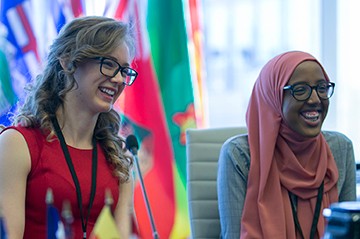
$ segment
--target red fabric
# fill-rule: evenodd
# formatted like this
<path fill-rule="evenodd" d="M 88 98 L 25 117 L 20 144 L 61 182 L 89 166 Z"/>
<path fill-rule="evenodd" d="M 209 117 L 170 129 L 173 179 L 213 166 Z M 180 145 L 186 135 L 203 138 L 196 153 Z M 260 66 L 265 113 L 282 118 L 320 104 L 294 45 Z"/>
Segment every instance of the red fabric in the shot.
<path fill-rule="evenodd" d="M 324 193 L 321 210 L 338 200 L 336 184 L 338 177 L 337 167 L 329 147 L 322 134 L 310 139 L 296 133 L 283 123 L 282 117 L 283 88 L 287 83 L 296 67 L 303 61 L 309 60 L 319 62 L 312 56 L 303 52 L 287 52 L 272 59 L 264 66 L 255 84 L 250 100 L 246 117 L 247 126 L 249 131 L 249 141 L 251 160 L 247 191 L 241 225 L 241 238 L 282 238 L 295 239 L 296 235 L 288 192 L 289 191 L 298 196 L 298 203 L 297 208 L 299 221 L 305 237 L 309 235 L 316 202 L 318 188 L 324 179 Z M 324 234 L 324 217 L 320 214 L 317 238 Z M 329 80 L 324 70 L 325 78 Z"/>
<path fill-rule="evenodd" d="M 20 127 L 10 127 L 16 129 L 22 133 L 28 144 L 30 150 L 31 160 L 31 171 L 28 177 L 26 196 L 26 215 L 24 239 L 46 238 L 46 209 L 45 196 L 48 188 L 52 189 L 54 197 L 54 206 L 61 212 L 64 200 L 68 200 L 71 204 L 71 207 L 74 218 L 73 228 L 74 238 L 82 238 L 82 229 L 80 215 L 78 207 L 75 186 L 62 151 L 59 141 L 47 142 L 46 137 L 37 129 L 31 129 Z M 105 197 L 105 189 L 110 188 L 114 201 L 112 209 L 114 211 L 119 195 L 118 179 L 111 174 L 111 169 L 106 162 L 104 153 L 98 144 L 98 163 L 96 189 L 95 197 L 88 221 L 87 231 L 87 235 L 90 235 L 99 214 L 104 205 Z M 68 146 L 68 147 L 81 188 L 83 201 L 83 208 L 87 209 L 89 203 L 91 184 L 92 150 L 81 150 Z"/>
<path fill-rule="evenodd" d="M 71 0 L 71 6 L 74 17 L 79 17 L 83 15 L 83 9 L 81 0 Z"/>

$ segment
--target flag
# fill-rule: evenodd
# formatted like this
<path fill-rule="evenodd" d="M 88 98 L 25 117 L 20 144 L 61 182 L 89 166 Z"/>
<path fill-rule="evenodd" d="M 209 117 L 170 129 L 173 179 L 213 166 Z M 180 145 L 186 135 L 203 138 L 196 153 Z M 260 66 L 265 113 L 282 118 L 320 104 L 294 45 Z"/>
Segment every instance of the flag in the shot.
<path fill-rule="evenodd" d="M 66 200 L 63 202 L 63 206 L 61 214 L 63 220 L 65 235 L 65 239 L 73 239 L 73 237 L 72 224 L 74 220 L 71 208 L 71 205 L 69 201 L 67 200 Z"/>
<path fill-rule="evenodd" d="M 83 10 L 83 5 L 82 0 L 72 0 L 70 1 L 71 5 L 72 12 L 74 17 L 78 17 L 82 16 L 84 11 Z"/>
<path fill-rule="evenodd" d="M 0 219 L 0 239 L 7 239 L 6 229 L 5 226 L 4 220 L 1 216 Z"/>
<path fill-rule="evenodd" d="M 0 75 L 1 84 L 3 91 L 0 91 L 0 124 L 9 125 L 10 123 L 6 113 L 15 111 L 17 101 L 21 104 L 25 96 L 24 88 L 28 82 L 41 72 L 43 59 L 47 56 L 47 49 L 63 25 L 75 17 L 81 16 L 83 13 L 82 1 L 78 0 L 62 1 L 58 0 L 50 1 L 12 0 L 10 1 L 1 1 L 0 24 L 0 29 L 5 29 L 5 35 L 4 44 L 6 48 L 5 52 L 11 71 L 11 77 L 6 76 L 7 69 L 0 56 L 0 70 L 4 73 Z M 41 17 L 35 16 L 41 13 Z"/>
<path fill-rule="evenodd" d="M 48 205 L 47 208 L 47 239 L 65 239 L 65 235 L 64 226 L 61 220 L 60 219 L 60 215 L 58 210 L 52 205 Z"/>
<path fill-rule="evenodd" d="M 53 197 L 52 190 L 48 189 L 46 195 L 47 213 L 46 217 L 47 219 L 46 228 L 47 226 L 47 239 L 65 239 L 65 232 L 63 223 L 62 223 L 58 209 L 53 205 Z"/>
<path fill-rule="evenodd" d="M 190 231 L 187 199 L 186 192 L 186 162 L 185 131 L 189 128 L 197 128 L 196 123 L 193 86 L 192 82 L 189 56 L 188 49 L 188 40 L 185 22 L 184 6 L 182 0 L 169 1 L 165 0 L 149 0 L 148 18 L 148 27 L 152 58 L 154 63 L 155 70 L 161 91 L 162 101 L 166 118 L 167 126 L 170 134 L 172 149 L 174 153 L 173 163 L 174 171 L 175 207 L 174 222 L 170 236 L 173 238 L 185 238 L 190 235 Z"/>
<path fill-rule="evenodd" d="M 184 7 L 182 0 L 150 0 L 146 3 L 138 1 L 122 1 L 119 8 L 122 12 L 116 16 L 134 23 L 137 34 L 137 55 L 134 62 L 134 66 L 139 72 L 139 77 L 133 85 L 125 90 L 116 106 L 123 114 L 122 134 L 126 136 L 131 133 L 135 134 L 140 142 L 139 159 L 144 181 L 155 223 L 160 238 L 186 238 L 190 236 L 190 232 L 187 197 L 186 192 L 186 158 L 185 135 L 186 129 L 196 127 L 196 114 L 194 92 L 192 81 L 188 48 L 188 38 L 185 23 Z M 146 207 L 139 183 L 136 184 L 134 202 L 140 237 L 145 238 L 152 238 L 152 233 Z"/>
<path fill-rule="evenodd" d="M 199 0 L 187 0 L 189 1 L 184 1 L 185 5 L 186 18 L 186 23 L 188 35 L 190 59 L 190 63 L 192 75 L 192 80 L 194 91 L 194 98 L 197 127 L 202 127 L 206 126 L 208 121 L 207 117 L 206 104 L 205 84 L 203 75 L 204 69 L 204 62 L 202 49 L 203 41 L 201 1 Z"/>
<path fill-rule="evenodd" d="M 2 212 L 0 207 L 0 239 L 7 239 L 7 235 L 5 223 L 5 219 L 3 217 Z"/>
<path fill-rule="evenodd" d="M 29 0 L 13 0 L 11 1 L 1 1 L 1 24 L 5 27 L 7 35 L 5 40 L 8 52 L 4 52 L 9 56 L 9 66 L 11 70 L 11 85 L 7 81 L 8 86 L 7 86 L 12 99 L 9 103 L 9 107 L 6 109 L 10 109 L 15 105 L 14 101 L 23 98 L 24 92 L 24 88 L 27 82 L 39 72 L 40 58 L 38 53 L 37 42 L 34 33 L 33 24 L 31 16 L 32 7 Z M 10 124 L 6 116 L 1 118 L 0 124 Z M 2 83 L 6 82 L 6 77 L 2 79 Z M 2 64 L 2 70 L 6 70 L 5 66 Z M 5 112 L 0 112 L 3 117 Z M 2 97 L 1 101 L 4 101 L 4 97 L 0 95 Z"/>
<path fill-rule="evenodd" d="M 120 239 L 119 231 L 118 230 L 110 208 L 109 205 L 105 205 L 102 210 L 96 221 L 94 228 L 90 237 L 90 239 Z"/>
<path fill-rule="evenodd" d="M 4 52 L 0 50 L 0 124 L 6 125 L 10 124 L 7 115 L 8 111 L 13 107 L 14 107 L 17 101 L 17 97 L 14 91 L 12 86 L 10 73 L 8 64 L 6 56 Z"/>
<path fill-rule="evenodd" d="M 97 219 L 93 230 L 90 236 L 90 239 L 120 239 L 120 235 L 118 229 L 111 211 L 111 205 L 113 204 L 113 200 L 110 189 L 106 189 L 105 194 L 105 204 L 99 215 Z"/>

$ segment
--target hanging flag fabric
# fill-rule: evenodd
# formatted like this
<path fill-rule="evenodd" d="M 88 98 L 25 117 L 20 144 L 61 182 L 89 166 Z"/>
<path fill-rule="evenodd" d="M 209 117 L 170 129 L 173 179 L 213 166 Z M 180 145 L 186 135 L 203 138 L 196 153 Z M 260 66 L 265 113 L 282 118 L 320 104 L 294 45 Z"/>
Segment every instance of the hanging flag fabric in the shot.
<path fill-rule="evenodd" d="M 122 133 L 126 136 L 131 133 L 135 134 L 140 141 L 139 157 L 148 196 L 156 227 L 161 238 L 186 238 L 190 236 L 190 231 L 186 190 L 186 160 L 185 133 L 186 129 L 196 127 L 194 100 L 194 89 L 192 84 L 191 71 L 189 61 L 188 45 L 183 4 L 181 0 L 150 0 L 145 4 L 139 4 L 139 2 L 121 1 L 119 8 L 121 12 L 116 15 L 122 19 L 127 18 L 135 23 L 137 35 L 137 48 L 138 52 L 133 66 L 139 71 L 139 78 L 132 87 L 127 88 L 122 98 L 118 101 L 117 108 L 124 114 L 123 119 Z M 152 238 L 152 232 L 139 184 L 136 185 L 135 192 L 135 208 L 141 238 Z"/>
<path fill-rule="evenodd" d="M 137 54 L 134 65 L 139 74 L 138 78 L 132 86 L 127 88 L 117 102 L 115 107 L 123 113 L 122 130 L 122 135 L 126 137 L 130 134 L 136 134 L 140 147 L 138 155 L 140 161 L 140 165 L 152 213 L 154 217 L 154 222 L 160 238 L 169 238 L 173 228 L 176 203 L 175 199 L 174 178 L 174 169 L 173 152 L 169 133 L 164 112 L 160 90 L 153 67 L 149 46 L 148 33 L 142 29 L 146 29 L 146 9 L 136 1 L 131 3 L 126 0 L 126 11 L 122 12 L 121 18 L 132 22 L 133 17 L 137 41 Z M 144 239 L 148 238 L 152 238 L 152 231 L 150 221 L 140 184 L 136 182 L 134 197 L 134 203 L 137 222 L 140 237 Z M 125 19 L 127 17 L 131 19 Z"/>
<path fill-rule="evenodd" d="M 4 52 L 0 50 L 0 124 L 8 125 L 9 124 L 7 114 L 17 102 L 17 97 L 12 86 L 10 72 L 6 56 Z"/>
<path fill-rule="evenodd" d="M 7 33 L 6 37 L 8 54 L 13 57 L 9 60 L 9 64 L 11 71 L 11 77 L 12 79 L 10 88 L 17 99 L 23 98 L 24 92 L 24 88 L 27 82 L 39 72 L 40 58 L 38 51 L 36 38 L 34 34 L 33 25 L 31 17 L 31 10 L 32 12 L 30 1 L 26 0 L 14 0 L 10 1 L 1 1 L 1 23 L 6 27 Z M 9 122 L 7 118 L 0 120 L 0 124 L 8 124 Z M 12 107 L 16 103 L 12 102 Z"/>
<path fill-rule="evenodd" d="M 41 65 L 43 60 L 46 56 L 47 50 L 53 39 L 60 30 L 63 25 L 75 17 L 83 15 L 83 8 L 80 0 L 62 1 L 48 1 L 40 6 L 42 11 L 34 8 L 34 1 L 26 0 L 13 0 L 9 1 L 1 1 L 1 24 L 6 30 L 6 54 L 11 74 L 10 85 L 5 77 L 1 79 L 1 83 L 5 85 L 9 91 L 6 91 L 6 96 L 0 93 L 0 124 L 9 125 L 10 122 L 7 116 L 7 112 L 14 112 L 18 100 L 21 104 L 25 94 L 24 88 L 28 82 L 41 72 Z M 34 16 L 35 10 L 42 13 L 44 17 L 37 17 L 37 27 L 43 30 L 36 34 L 34 23 L 35 19 Z M 6 72 L 5 66 L 0 65 L 0 70 Z M 10 105 L 3 105 L 5 101 Z"/>
<path fill-rule="evenodd" d="M 208 123 L 207 113 L 206 96 L 204 89 L 205 89 L 204 73 L 204 65 L 203 54 L 202 50 L 203 44 L 202 17 L 202 9 L 200 0 L 187 0 L 189 1 L 184 1 L 185 5 L 185 12 L 188 12 L 186 19 L 186 23 L 189 41 L 189 50 L 191 63 L 192 81 L 194 96 L 194 102 L 197 127 L 206 127 Z"/>
<path fill-rule="evenodd" d="M 82 0 L 72 0 L 70 1 L 71 5 L 72 11 L 74 17 L 78 17 L 82 16 L 84 11 L 83 10 Z"/>
<path fill-rule="evenodd" d="M 190 234 L 189 224 L 188 207 L 186 192 L 186 162 L 185 131 L 189 128 L 196 128 L 196 122 L 194 102 L 194 91 L 192 83 L 190 64 L 188 49 L 188 39 L 186 31 L 184 8 L 183 1 L 149 0 L 148 19 L 148 29 L 152 56 L 157 77 L 161 91 L 168 129 L 170 133 L 172 146 L 174 153 L 174 169 L 175 175 L 174 179 L 176 194 L 176 208 L 174 225 L 171 236 L 174 238 L 184 238 Z"/>

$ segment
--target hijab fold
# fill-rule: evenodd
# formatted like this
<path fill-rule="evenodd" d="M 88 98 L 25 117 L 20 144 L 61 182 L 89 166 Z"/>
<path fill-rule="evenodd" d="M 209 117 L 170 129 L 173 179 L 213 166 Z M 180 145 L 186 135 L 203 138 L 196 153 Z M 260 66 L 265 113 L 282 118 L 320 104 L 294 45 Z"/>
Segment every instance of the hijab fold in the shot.
<path fill-rule="evenodd" d="M 325 78 L 329 81 L 328 77 L 320 63 L 308 53 L 296 51 L 292 51 L 277 56 L 268 62 L 263 68 L 254 86 L 247 111 L 246 118 L 251 159 L 247 191 L 241 223 L 241 238 L 283 238 L 292 239 L 299 238 L 295 229 L 288 192 L 292 193 L 298 197 L 297 210 L 298 218 L 305 238 L 309 237 L 313 217 L 315 209 L 317 193 L 320 186 L 324 180 L 324 192 L 321 210 L 339 199 L 336 185 L 338 178 L 338 173 L 336 164 L 326 140 L 322 134 L 312 138 L 307 138 L 295 132 L 283 123 L 282 105 L 283 97 L 283 88 L 289 80 L 296 67 L 304 61 L 310 60 L 318 63 L 324 72 Z M 324 217 L 320 215 L 317 227 L 317 239 L 324 234 L 325 221 Z"/>

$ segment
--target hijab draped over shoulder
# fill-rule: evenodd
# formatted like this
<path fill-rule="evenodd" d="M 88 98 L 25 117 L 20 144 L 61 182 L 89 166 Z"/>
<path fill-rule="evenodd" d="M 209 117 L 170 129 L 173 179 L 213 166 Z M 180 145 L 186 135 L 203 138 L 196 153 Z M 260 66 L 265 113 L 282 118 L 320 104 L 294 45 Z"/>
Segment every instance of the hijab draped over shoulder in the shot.
<path fill-rule="evenodd" d="M 246 117 L 248 130 L 251 159 L 247 191 L 241 223 L 241 238 L 282 238 L 293 239 L 297 237 L 289 196 L 289 192 L 297 196 L 297 215 L 305 238 L 309 237 L 319 187 L 324 180 L 324 192 L 317 230 L 316 239 L 324 234 L 325 220 L 321 213 L 324 208 L 329 207 L 331 203 L 338 201 L 338 194 L 336 185 L 338 178 L 338 173 L 336 164 L 329 147 L 322 133 L 313 138 L 307 138 L 291 130 L 283 121 L 282 105 L 284 92 L 283 88 L 289 80 L 296 67 L 301 63 L 308 60 L 317 62 L 322 69 L 327 81 L 329 81 L 328 77 L 320 63 L 308 53 L 293 51 L 276 56 L 264 66 L 254 86 L 248 107 Z"/>

